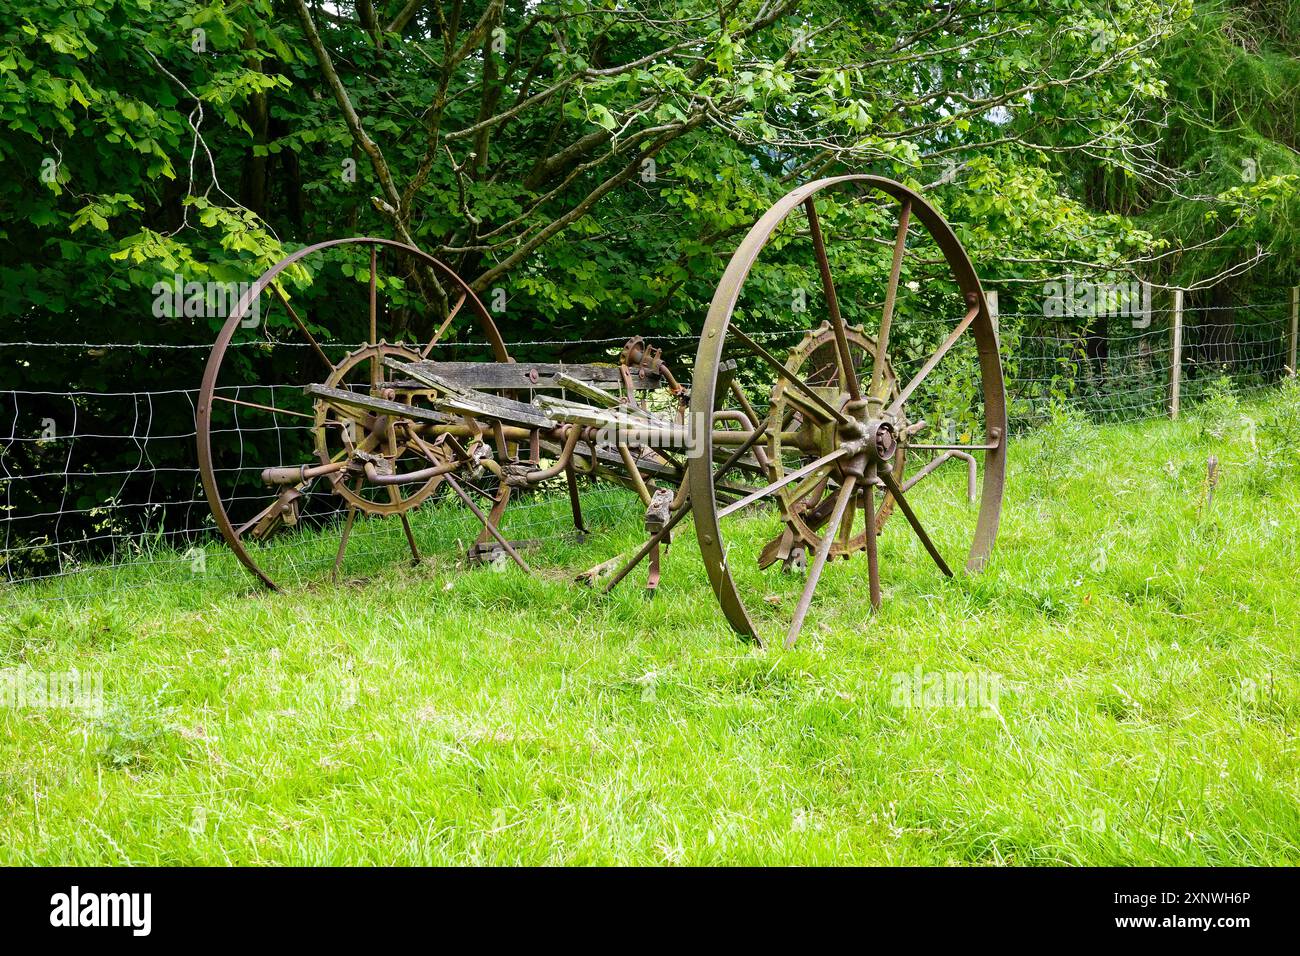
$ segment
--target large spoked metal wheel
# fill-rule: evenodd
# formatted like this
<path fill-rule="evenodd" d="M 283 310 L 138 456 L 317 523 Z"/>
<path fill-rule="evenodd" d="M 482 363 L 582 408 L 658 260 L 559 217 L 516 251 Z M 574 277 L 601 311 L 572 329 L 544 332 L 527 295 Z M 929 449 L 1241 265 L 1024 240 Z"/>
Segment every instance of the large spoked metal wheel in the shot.
<path fill-rule="evenodd" d="M 730 261 L 707 314 L 694 369 L 690 414 L 695 433 L 688 478 L 697 536 L 711 585 L 735 630 L 762 643 L 764 628 L 781 625 L 787 647 L 797 640 L 829 559 L 865 556 L 870 605 L 880 607 L 881 528 L 896 508 L 939 573 L 952 576 L 947 556 L 964 552 L 967 571 L 981 570 L 997 535 L 1005 472 L 1006 409 L 997 337 L 976 272 L 952 229 L 924 199 L 900 183 L 877 177 L 854 175 L 818 180 L 790 192 L 754 225 Z M 790 272 L 803 262 L 821 296 L 807 297 L 809 311 L 820 309 L 826 325 L 783 348 L 780 334 L 758 335 L 745 330 L 751 315 L 773 315 L 771 278 L 747 288 L 747 280 L 765 248 Z M 715 460 L 713 420 L 731 404 L 741 408 L 757 433 L 750 447 L 766 476 L 740 500 L 719 503 L 714 485 L 724 477 Z M 840 235 L 829 253 L 818 208 L 858 232 L 876 233 L 847 244 Z M 848 570 L 833 588 L 842 599 L 860 600 Z M 780 559 L 788 575 L 763 573 Z M 940 468 L 953 459 L 965 468 Z"/>
<path fill-rule="evenodd" d="M 265 585 L 275 590 L 280 578 L 303 579 L 320 563 L 338 573 L 357 515 L 400 516 L 411 553 L 418 559 L 418 550 L 407 514 L 447 484 L 461 496 L 470 497 L 452 476 L 453 455 L 447 445 L 421 436 L 428 422 L 401 410 L 427 405 L 428 389 L 419 383 L 401 380 L 389 363 L 444 358 L 508 362 L 510 357 L 486 306 L 449 267 L 413 247 L 380 238 L 358 237 L 321 242 L 293 253 L 258 278 L 227 317 L 209 358 L 198 397 L 196 421 L 200 477 L 219 532 L 242 564 Z M 325 536 L 313 540 L 307 552 L 299 541 L 276 547 L 276 530 L 303 522 L 332 530 L 336 546 Z M 337 396 L 359 395 L 394 403 L 388 415 L 303 391 L 309 385 Z M 413 287 L 435 284 L 448 291 L 447 308 L 431 320 Z M 504 485 L 489 495 L 484 507 L 498 523 L 509 495 Z M 466 444 L 503 437 L 468 434 Z M 448 351 L 452 341 L 473 351 Z M 478 334 L 456 336 L 467 325 Z"/>

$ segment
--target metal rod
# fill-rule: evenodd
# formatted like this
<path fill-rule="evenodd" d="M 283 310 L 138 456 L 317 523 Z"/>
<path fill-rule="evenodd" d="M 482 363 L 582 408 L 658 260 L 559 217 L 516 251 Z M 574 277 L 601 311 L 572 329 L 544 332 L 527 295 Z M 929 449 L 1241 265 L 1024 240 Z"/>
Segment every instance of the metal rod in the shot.
<path fill-rule="evenodd" d="M 803 467 L 784 476 L 777 481 L 744 497 L 719 511 L 717 516 L 719 520 L 750 504 L 779 490 L 792 482 L 796 481 L 845 455 L 847 451 L 843 446 Z"/>
<path fill-rule="evenodd" d="M 282 409 L 272 406 L 263 405 L 242 400 L 229 398 L 225 396 L 214 394 L 213 399 L 223 401 L 233 404 L 280 414 L 306 418 L 313 421 L 315 420 L 315 416 L 310 414 Z"/>
<path fill-rule="evenodd" d="M 413 563 L 418 565 L 421 560 L 421 556 L 417 546 L 407 514 L 403 512 L 399 514 L 412 555 Z"/>
<path fill-rule="evenodd" d="M 730 389 L 747 418 L 750 418 L 750 428 L 758 427 L 760 419 L 748 397 L 739 383 L 733 378 L 730 383 Z M 764 469 L 771 467 L 765 452 L 762 448 L 757 448 L 754 453 L 755 458 Z"/>
<path fill-rule="evenodd" d="M 647 507 L 651 504 L 652 496 L 646 485 L 630 449 L 626 443 L 620 442 L 618 446 L 618 450 L 633 486 L 639 496 Z"/>
<path fill-rule="evenodd" d="M 575 449 L 582 430 L 576 425 L 565 426 L 568 430 L 559 456 L 553 464 L 545 469 L 534 470 L 527 473 L 526 478 L 531 483 L 537 484 L 555 477 L 562 471 L 568 470 Z"/>
<path fill-rule="evenodd" d="M 945 576 L 952 577 L 953 573 L 938 551 L 905 498 L 901 489 L 890 473 L 885 471 L 881 471 L 877 475 L 882 479 L 925 548 Z"/>
<path fill-rule="evenodd" d="M 1300 332 L 1300 286 L 1292 286 L 1289 361 L 1290 376 L 1294 377 L 1298 374 L 1297 369 L 1297 350 L 1298 332 Z"/>
<path fill-rule="evenodd" d="M 450 474 L 445 478 L 453 490 L 471 510 L 486 529 L 521 569 L 530 574 L 532 573 L 531 569 L 514 548 Z"/>
<path fill-rule="evenodd" d="M 953 451 L 990 451 L 997 450 L 1001 444 L 1000 439 L 989 443 L 979 444 L 953 444 L 931 443 L 911 443 L 906 446 L 910 450 Z"/>
<path fill-rule="evenodd" d="M 1176 288 L 1173 292 L 1173 313 L 1172 317 L 1169 413 L 1172 419 L 1179 418 L 1180 406 L 1182 351 L 1182 336 L 1184 291 Z"/>
<path fill-rule="evenodd" d="M 841 379 L 854 402 L 861 399 L 860 385 L 852 362 L 845 324 L 842 318 L 816 209 L 814 197 L 810 196 L 804 204 L 808 219 L 816 257 L 822 281 L 824 294 L 835 338 L 841 373 Z"/>
<path fill-rule="evenodd" d="M 377 246 L 372 245 L 370 249 L 369 288 L 369 345 L 378 346 L 377 325 Z M 381 376 L 381 369 L 380 358 L 378 354 L 373 354 L 370 360 L 370 376 L 372 390 L 377 389 Z"/>
<path fill-rule="evenodd" d="M 648 539 L 637 552 L 611 579 L 604 589 L 604 593 L 608 594 L 658 545 L 667 537 L 676 526 L 692 509 L 689 501 L 673 513 L 663 527 Z"/>
<path fill-rule="evenodd" d="M 676 526 L 691 510 L 691 503 L 688 496 L 674 512 L 662 528 L 652 536 L 638 551 L 615 575 L 604 589 L 604 593 L 610 593 L 653 549 L 656 545 L 663 541 Z M 714 471 L 715 482 L 724 477 L 726 473 L 734 467 L 751 447 L 761 438 L 767 428 L 767 422 L 753 432 L 747 443 L 740 446 Z"/>
<path fill-rule="evenodd" d="M 425 359 L 440 339 L 466 300 L 467 295 L 463 292 L 453 307 L 449 310 L 448 314 L 434 334 L 430 341 L 420 353 L 421 357 Z"/>
<path fill-rule="evenodd" d="M 857 478 L 851 474 L 846 479 L 837 499 L 825 534 L 822 539 L 812 565 L 809 567 L 807 580 L 785 640 L 786 649 L 792 647 L 798 638 L 821 574 L 838 533 L 838 529 L 846 508 L 853 495 Z"/>
<path fill-rule="evenodd" d="M 977 497 L 978 472 L 977 463 L 973 456 L 963 451 L 947 450 L 937 456 L 903 482 L 901 486 L 905 493 L 910 490 L 944 463 L 949 460 L 963 460 L 967 465 L 967 498 L 970 503 L 974 503 Z"/>
<path fill-rule="evenodd" d="M 334 366 L 325 353 L 315 338 L 289 303 L 287 298 L 276 282 L 272 282 L 271 287 L 277 295 L 301 333 L 305 336 L 315 352 L 324 364 L 332 371 Z"/>
<path fill-rule="evenodd" d="M 425 482 L 437 477 L 444 476 L 459 469 L 464 465 L 462 461 L 454 461 L 406 473 L 385 475 L 378 472 L 373 462 L 366 462 L 363 470 L 367 480 L 372 484 L 394 488 L 399 485 L 420 482 Z"/>
<path fill-rule="evenodd" d="M 878 611 L 881 605 L 881 592 L 879 566 L 877 523 L 874 485 L 868 484 L 866 489 L 867 495 L 867 516 L 866 545 L 868 564 L 869 591 L 870 603 L 873 611 Z"/>
<path fill-rule="evenodd" d="M 892 402 L 889 411 L 893 413 L 898 411 L 914 391 L 929 374 L 970 325 L 978 313 L 978 306 L 972 306 L 968 312 L 931 357 L 927 361 L 916 375 L 899 394 L 897 398 Z"/>
<path fill-rule="evenodd" d="M 576 531 L 581 535 L 586 535 L 587 531 L 583 519 L 576 471 L 570 456 L 570 460 L 564 469 L 572 514 Z"/>
<path fill-rule="evenodd" d="M 890 330 L 901 272 L 901 267 L 910 220 L 911 200 L 904 200 L 901 209 L 891 268 L 883 310 L 869 392 L 870 397 L 877 395 L 882 381 Z"/>
<path fill-rule="evenodd" d="M 779 375 L 801 390 L 822 411 L 831 419 L 844 424 L 850 424 L 848 416 L 833 407 L 809 385 L 788 369 L 773 355 L 752 339 L 737 326 L 733 324 L 729 326 L 729 331 L 736 334 L 747 347 L 763 360 Z"/>
<path fill-rule="evenodd" d="M 337 582 L 339 572 L 357 511 L 356 505 L 349 504 L 344 528 L 337 552 L 331 576 L 333 582 Z"/>
<path fill-rule="evenodd" d="M 304 483 L 317 477 L 339 471 L 347 466 L 347 461 L 334 461 L 326 464 L 291 466 L 275 466 L 264 469 L 260 476 L 263 483 L 270 485 L 283 485 Z"/>

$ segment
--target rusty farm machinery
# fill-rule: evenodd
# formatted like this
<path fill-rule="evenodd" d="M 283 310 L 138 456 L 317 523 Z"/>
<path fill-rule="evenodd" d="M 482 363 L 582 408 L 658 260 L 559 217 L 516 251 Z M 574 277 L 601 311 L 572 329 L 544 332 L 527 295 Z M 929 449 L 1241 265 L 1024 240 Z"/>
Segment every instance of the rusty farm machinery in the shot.
<path fill-rule="evenodd" d="M 940 574 L 953 575 L 946 556 L 961 550 L 969 573 L 985 565 L 996 536 L 1005 479 L 1006 411 L 997 334 L 973 266 L 950 226 L 920 195 L 892 180 L 854 174 L 811 182 L 788 193 L 754 224 L 729 261 L 704 321 L 688 382 L 653 345 L 636 336 L 602 362 L 516 360 L 479 295 L 447 266 L 413 247 L 380 238 L 339 238 L 299 250 L 260 276 L 229 315 L 209 358 L 196 409 L 201 479 L 219 531 L 240 562 L 268 588 L 278 587 L 268 549 L 277 529 L 298 524 L 310 497 L 330 501 L 336 575 L 357 515 L 397 517 L 416 560 L 420 554 L 408 515 L 431 499 L 465 507 L 480 530 L 467 555 L 472 562 L 509 561 L 529 571 L 522 542 L 510 540 L 506 517 L 511 500 L 534 489 L 567 486 L 574 527 L 585 532 L 580 483 L 597 479 L 630 488 L 645 506 L 645 540 L 639 549 L 592 568 L 584 579 L 610 590 L 645 562 L 650 589 L 659 583 L 661 550 L 690 516 L 710 585 L 733 629 L 759 642 L 775 626 L 794 644 L 828 563 L 865 556 L 867 600 L 881 604 L 880 536 L 887 519 L 898 512 Z M 788 261 L 802 242 L 817 305 L 783 350 L 774 336 L 747 332 L 747 279 L 764 248 L 782 249 Z M 834 194 L 849 203 L 874 202 L 882 235 L 873 240 L 877 295 L 867 304 L 840 296 L 817 209 Z M 309 303 L 291 304 L 286 279 L 321 276 L 326 268 L 343 269 L 358 301 L 316 303 L 317 312 L 352 316 L 354 328 L 326 328 Z M 961 367 L 943 381 L 962 383 L 964 435 L 942 434 L 916 410 L 944 359 Z M 232 430 L 297 431 L 297 451 L 277 443 L 281 463 L 255 469 L 214 444 L 214 438 Z M 294 345 L 293 385 L 267 383 L 267 362 Z M 446 295 L 438 320 L 427 319 L 421 298 L 403 294 L 409 280 Z M 773 569 L 784 570 L 790 601 L 763 594 Z M 896 374 L 895 342 L 906 342 L 911 377 Z M 905 315 L 927 324 L 922 336 L 906 329 Z M 913 500 L 933 482 L 938 488 L 922 508 Z M 278 308 L 277 322 L 249 320 Z"/>

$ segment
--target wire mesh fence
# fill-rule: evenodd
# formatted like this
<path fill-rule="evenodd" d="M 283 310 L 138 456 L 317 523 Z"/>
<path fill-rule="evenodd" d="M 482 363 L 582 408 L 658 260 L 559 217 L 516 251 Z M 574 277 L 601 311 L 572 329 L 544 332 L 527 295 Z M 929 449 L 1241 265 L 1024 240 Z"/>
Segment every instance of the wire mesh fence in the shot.
<path fill-rule="evenodd" d="M 216 573 L 244 581 L 244 571 L 219 549 L 205 547 L 214 537 L 214 524 L 200 480 L 195 451 L 197 386 L 211 343 L 105 343 L 24 341 L 0 343 L 0 365 L 16 378 L 0 385 L 0 581 L 18 587 L 95 571 L 91 589 L 120 591 L 144 585 L 160 569 L 202 565 L 206 575 Z M 996 306 L 1013 434 L 1028 432 L 1061 404 L 1083 409 L 1099 421 L 1124 422 L 1168 415 L 1175 358 L 1174 325 L 1182 326 L 1178 360 L 1180 401 L 1189 407 L 1210 384 L 1225 375 L 1243 391 L 1274 384 L 1294 366 L 1296 306 L 1290 289 L 1246 303 L 1185 300 L 1149 293 L 1138 308 L 1080 315 L 1044 307 L 1042 297 L 1006 292 Z M 213 429 L 213 444 L 222 448 L 222 464 L 252 486 L 267 465 L 299 464 L 314 424 L 308 420 L 269 420 L 248 411 Z M 534 493 L 509 508 L 514 536 L 548 538 L 571 523 L 561 478 L 556 494 Z M 105 387 L 68 390 L 30 387 L 41 378 L 24 374 L 52 354 L 64 362 L 102 365 Z M 421 533 L 450 547 L 473 539 L 478 530 L 472 514 L 435 499 L 422 508 Z M 511 353 L 542 361 L 554 349 L 604 358 L 616 354 L 625 336 L 579 340 L 535 339 L 508 343 Z M 591 525 L 637 517 L 640 504 L 623 490 L 591 486 L 582 493 L 583 508 Z M 395 522 L 365 521 L 355 531 L 349 559 L 405 550 L 401 527 Z M 229 397 L 253 405 L 275 405 L 287 389 L 301 395 L 301 383 L 269 383 L 234 390 Z M 333 561 L 325 544 L 306 544 L 284 559 L 303 577 Z M 318 527 L 342 520 L 342 502 L 322 494 L 304 514 L 304 525 Z M 696 339 L 680 334 L 655 339 L 688 364 Z M 790 345 L 805 329 L 767 334 Z M 926 316 L 939 330 L 952 320 Z"/>

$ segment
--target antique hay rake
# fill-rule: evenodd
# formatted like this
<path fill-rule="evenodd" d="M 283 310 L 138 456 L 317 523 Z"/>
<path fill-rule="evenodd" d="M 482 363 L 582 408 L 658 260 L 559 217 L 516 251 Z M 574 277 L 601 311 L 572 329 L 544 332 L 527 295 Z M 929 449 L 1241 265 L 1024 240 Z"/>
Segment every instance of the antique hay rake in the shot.
<path fill-rule="evenodd" d="M 529 572 L 522 542 L 509 539 L 503 522 L 512 497 L 564 481 L 576 531 L 585 534 L 578 478 L 597 478 L 633 489 L 644 505 L 647 539 L 635 554 L 602 563 L 580 577 L 610 590 L 646 561 L 651 591 L 660 583 L 660 552 L 684 517 L 692 516 L 705 569 L 728 622 L 757 642 L 775 614 L 793 645 L 828 562 L 865 553 L 870 604 L 881 605 L 879 533 L 897 509 L 941 573 L 953 575 L 943 552 L 965 549 L 967 571 L 982 569 L 995 541 L 1003 493 L 1007 415 L 996 333 L 972 264 L 951 228 L 922 197 L 893 180 L 855 174 L 811 182 L 788 193 L 752 226 L 725 269 L 704 323 L 688 386 L 679 381 L 657 348 L 636 336 L 613 362 L 515 361 L 482 300 L 449 267 L 410 246 L 375 237 L 331 240 L 297 251 L 257 279 L 221 329 L 204 374 L 197 412 L 199 470 L 218 530 L 248 571 L 274 589 L 272 533 L 307 514 L 308 493 L 318 488 L 346 507 L 332 569 L 337 576 L 357 515 L 396 515 L 416 561 L 420 553 L 407 514 L 430 499 L 461 503 L 482 527 L 468 554 L 471 562 L 510 561 Z M 746 294 L 752 268 L 765 247 L 788 262 L 807 241 L 824 319 L 785 350 L 744 328 L 747 317 L 765 310 Z M 880 302 L 840 299 L 818 212 L 833 190 L 848 201 L 833 209 L 889 230 L 871 241 L 881 255 L 855 258 L 850 267 L 884 290 Z M 311 441 L 298 458 L 281 445 L 275 453 L 295 463 L 261 468 L 254 487 L 243 461 L 214 455 L 213 435 L 233 428 L 255 431 L 254 419 L 279 436 L 282 422 Z M 365 306 L 353 309 L 335 299 L 317 302 L 304 319 L 291 303 L 281 280 L 322 276 L 333 267 L 369 292 Z M 451 290 L 439 320 L 428 323 L 404 282 L 379 276 L 390 259 L 423 291 Z M 266 322 L 250 323 L 264 293 L 294 340 L 269 342 Z M 292 345 L 297 386 L 267 384 L 267 363 Z M 928 424 L 913 408 L 936 409 L 950 433 L 945 441 L 919 442 Z M 917 368 L 906 381 L 896 374 L 897 341 Z M 791 584 L 758 573 L 779 563 Z M 952 459 L 965 463 L 962 476 L 939 466 Z M 479 337 L 465 335 L 467 308 Z M 937 374 L 945 356 L 957 370 Z M 923 508 L 912 499 L 933 490 Z"/>

